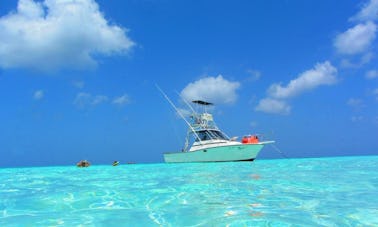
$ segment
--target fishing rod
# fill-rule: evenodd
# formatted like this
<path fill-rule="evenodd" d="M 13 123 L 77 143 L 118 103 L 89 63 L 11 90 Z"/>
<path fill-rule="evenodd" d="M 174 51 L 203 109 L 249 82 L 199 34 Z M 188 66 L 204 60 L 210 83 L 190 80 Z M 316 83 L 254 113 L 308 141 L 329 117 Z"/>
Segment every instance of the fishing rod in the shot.
<path fill-rule="evenodd" d="M 176 91 L 175 90 L 176 93 L 184 102 L 191 110 L 193 113 L 194 114 L 198 115 L 197 114 L 197 113 L 193 108 L 187 101 L 187 100 L 183 98 L 181 94 L 180 94 Z"/>
<path fill-rule="evenodd" d="M 190 124 L 185 118 L 181 112 L 173 103 L 169 98 L 157 84 L 154 85 L 157 87 L 157 88 L 162 94 L 171 105 L 174 109 L 180 116 L 185 122 L 189 127 L 191 130 L 195 135 L 198 140 L 199 140 L 200 144 L 202 144 L 202 141 L 196 132 Z"/>
<path fill-rule="evenodd" d="M 194 109 L 190 103 L 188 103 L 186 99 L 183 98 L 181 94 L 176 91 L 175 91 L 176 93 L 184 102 L 191 110 L 192 111 L 194 116 L 197 117 L 198 114 Z M 211 137 L 216 137 L 211 131 L 207 132 L 209 133 L 213 136 Z M 230 138 L 226 133 L 222 132 L 229 140 Z M 216 128 L 218 128 L 217 125 L 214 120 L 212 120 Z M 205 112 L 207 112 L 206 109 Z"/>

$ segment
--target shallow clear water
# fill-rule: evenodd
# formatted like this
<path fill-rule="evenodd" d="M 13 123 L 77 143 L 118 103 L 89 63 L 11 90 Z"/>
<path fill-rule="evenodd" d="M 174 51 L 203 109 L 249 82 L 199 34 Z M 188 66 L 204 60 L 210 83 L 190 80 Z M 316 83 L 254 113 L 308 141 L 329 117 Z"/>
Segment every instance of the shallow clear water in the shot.
<path fill-rule="evenodd" d="M 253 162 L 172 164 L 143 164 L 112 166 L 92 166 L 88 168 L 65 167 L 14 168 L 0 169 L 0 226 L 378 226 L 378 155 L 377 156 L 353 157 L 310 159 L 257 160 Z"/>

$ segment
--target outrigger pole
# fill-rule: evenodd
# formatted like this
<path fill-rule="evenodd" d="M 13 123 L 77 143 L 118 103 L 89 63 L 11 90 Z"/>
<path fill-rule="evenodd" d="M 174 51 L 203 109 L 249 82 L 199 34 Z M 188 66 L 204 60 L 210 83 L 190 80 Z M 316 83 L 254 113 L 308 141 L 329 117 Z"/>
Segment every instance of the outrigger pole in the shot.
<path fill-rule="evenodd" d="M 154 85 L 157 87 L 157 88 L 167 100 L 175 110 L 186 123 L 194 134 L 195 134 L 196 137 L 199 141 L 201 145 L 202 141 L 196 132 L 190 124 L 185 118 L 182 114 L 169 98 L 157 84 Z"/>
<path fill-rule="evenodd" d="M 182 94 L 179 94 L 176 90 L 177 95 L 181 98 L 188 107 L 192 110 L 193 114 L 197 115 L 196 111 L 195 111 L 191 105 L 187 102 L 188 101 L 184 99 L 181 95 Z"/>

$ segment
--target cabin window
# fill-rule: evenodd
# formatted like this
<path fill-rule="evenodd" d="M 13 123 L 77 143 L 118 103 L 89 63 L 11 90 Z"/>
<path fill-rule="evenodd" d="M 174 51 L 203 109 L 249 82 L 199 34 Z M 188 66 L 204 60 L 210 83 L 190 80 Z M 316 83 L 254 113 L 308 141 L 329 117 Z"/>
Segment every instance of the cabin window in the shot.
<path fill-rule="evenodd" d="M 228 139 L 224 134 L 219 131 L 211 131 L 211 132 L 214 136 L 215 137 L 217 138 L 215 139 L 219 139 L 228 140 Z"/>
<path fill-rule="evenodd" d="M 211 130 L 207 130 L 205 131 L 201 131 L 197 132 L 197 134 L 201 141 L 211 140 L 213 139 L 217 139 L 228 140 L 228 139 L 224 134 L 219 131 Z M 197 137 L 195 141 L 199 142 Z"/>
<path fill-rule="evenodd" d="M 212 139 L 211 135 L 206 131 L 200 131 L 198 132 L 197 133 L 197 134 L 200 140 L 203 141 L 209 140 Z M 199 141 L 197 137 L 196 139 L 197 143 Z"/>

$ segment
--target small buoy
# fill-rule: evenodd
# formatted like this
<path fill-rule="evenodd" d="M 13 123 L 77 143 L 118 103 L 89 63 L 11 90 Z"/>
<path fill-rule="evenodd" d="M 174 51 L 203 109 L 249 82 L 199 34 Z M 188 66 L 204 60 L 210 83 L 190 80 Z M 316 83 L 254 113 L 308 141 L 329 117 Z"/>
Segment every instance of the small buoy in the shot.
<path fill-rule="evenodd" d="M 89 167 L 91 165 L 89 161 L 85 160 L 83 160 L 79 161 L 76 165 L 78 167 Z"/>
<path fill-rule="evenodd" d="M 120 163 L 118 161 L 114 161 L 112 165 L 112 166 L 116 166 Z"/>

